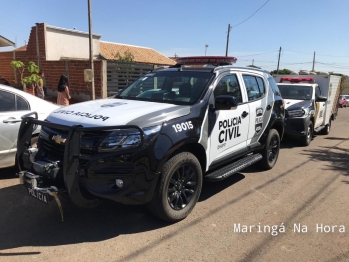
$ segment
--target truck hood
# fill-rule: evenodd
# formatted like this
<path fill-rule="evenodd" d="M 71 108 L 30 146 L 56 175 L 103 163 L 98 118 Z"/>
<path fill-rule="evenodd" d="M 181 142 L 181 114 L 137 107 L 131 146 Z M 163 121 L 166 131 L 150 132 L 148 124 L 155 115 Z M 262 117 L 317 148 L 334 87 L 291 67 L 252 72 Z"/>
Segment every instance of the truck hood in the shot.
<path fill-rule="evenodd" d="M 312 104 L 312 100 L 300 100 L 288 99 L 284 99 L 285 105 L 285 109 L 290 110 L 294 110 L 298 109 L 307 108 L 311 106 Z"/>
<path fill-rule="evenodd" d="M 85 127 L 113 126 L 122 125 L 136 125 L 140 127 L 146 127 L 161 124 L 168 120 L 186 115 L 190 113 L 190 106 L 184 106 L 162 103 L 138 101 L 134 100 L 116 99 L 101 99 L 92 101 L 84 102 L 60 108 L 52 112 L 47 119 L 50 122 L 69 126 L 76 125 L 81 125 Z"/>

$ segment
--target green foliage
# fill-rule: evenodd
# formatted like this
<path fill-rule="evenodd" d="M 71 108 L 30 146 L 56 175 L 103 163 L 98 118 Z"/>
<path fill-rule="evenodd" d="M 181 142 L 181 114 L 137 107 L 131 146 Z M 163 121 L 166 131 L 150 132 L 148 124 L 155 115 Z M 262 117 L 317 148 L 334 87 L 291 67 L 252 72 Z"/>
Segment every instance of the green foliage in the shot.
<path fill-rule="evenodd" d="M 262 68 L 254 65 L 249 65 L 246 67 L 251 67 L 259 69 L 260 69 Z"/>
<path fill-rule="evenodd" d="M 115 64 L 117 72 L 118 72 L 119 76 L 121 76 L 124 81 L 127 87 L 132 79 L 132 75 L 134 71 L 134 66 L 132 63 L 134 60 L 134 56 L 131 52 L 127 51 L 126 50 L 122 56 L 118 51 L 114 56 L 114 58 L 119 62 L 121 62 Z"/>
<path fill-rule="evenodd" d="M 25 65 L 22 61 L 16 60 L 10 62 L 11 67 L 19 72 L 21 79 L 21 81 L 20 81 L 22 85 L 29 85 L 34 83 L 38 83 L 38 82 L 41 78 L 38 74 L 40 70 L 39 68 L 34 62 L 30 61 L 28 64 L 27 71 L 32 74 L 29 76 L 23 77 L 23 76 L 25 69 Z M 15 83 L 18 84 L 18 83 L 19 82 Z"/>
<path fill-rule="evenodd" d="M 280 70 L 280 68 L 278 74 L 287 75 L 291 74 L 292 70 L 286 69 L 284 69 Z M 272 75 L 277 74 L 277 70 L 274 70 L 269 73 Z"/>
<path fill-rule="evenodd" d="M 114 57 L 117 61 L 122 62 L 133 62 L 134 58 L 134 56 L 131 52 L 127 51 L 126 50 L 122 56 L 118 51 L 114 56 Z"/>

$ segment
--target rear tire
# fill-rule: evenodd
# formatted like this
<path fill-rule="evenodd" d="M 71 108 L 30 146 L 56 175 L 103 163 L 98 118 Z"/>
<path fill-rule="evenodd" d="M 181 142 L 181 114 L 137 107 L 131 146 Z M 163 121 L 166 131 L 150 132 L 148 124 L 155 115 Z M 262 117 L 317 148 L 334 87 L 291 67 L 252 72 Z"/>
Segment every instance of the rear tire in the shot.
<path fill-rule="evenodd" d="M 203 178 L 202 177 L 202 172 L 200 164 L 197 158 L 192 154 L 188 152 L 182 152 L 168 160 L 163 167 L 154 194 L 153 199 L 147 205 L 149 211 L 154 215 L 165 221 L 172 222 L 177 222 L 187 217 L 196 204 L 201 192 Z"/>
<path fill-rule="evenodd" d="M 327 125 L 326 125 L 324 129 L 320 130 L 323 132 L 320 132 L 324 135 L 328 135 L 330 133 L 331 125 L 331 119 Z"/>
<path fill-rule="evenodd" d="M 310 121 L 306 129 L 306 135 L 303 137 L 302 137 L 300 141 L 303 146 L 308 146 L 310 144 L 313 137 L 313 123 Z"/>
<path fill-rule="evenodd" d="M 260 151 L 257 153 L 261 153 L 263 158 L 259 161 L 257 163 L 259 166 L 265 170 L 269 170 L 273 168 L 276 163 L 279 154 L 280 146 L 280 138 L 279 134 L 276 129 L 271 129 L 269 132 L 266 142 L 265 147 Z"/>

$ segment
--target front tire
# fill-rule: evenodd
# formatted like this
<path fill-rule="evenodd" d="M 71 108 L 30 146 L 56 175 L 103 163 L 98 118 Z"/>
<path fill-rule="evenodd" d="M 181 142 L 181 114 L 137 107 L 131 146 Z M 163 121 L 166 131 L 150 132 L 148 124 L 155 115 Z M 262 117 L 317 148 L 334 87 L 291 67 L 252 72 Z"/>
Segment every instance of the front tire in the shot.
<path fill-rule="evenodd" d="M 188 152 L 182 152 L 168 160 L 163 167 L 159 180 L 157 184 L 153 198 L 147 205 L 149 211 L 154 215 L 168 222 L 177 222 L 187 217 L 196 204 L 201 192 L 203 178 L 202 177 L 202 172 L 200 164 L 197 158 L 192 154 Z"/>
<path fill-rule="evenodd" d="M 259 166 L 265 170 L 269 170 L 273 168 L 278 158 L 280 147 L 280 138 L 279 133 L 274 129 L 270 129 L 269 133 L 267 138 L 265 147 L 258 153 L 261 153 L 263 158 L 258 162 L 257 162 Z"/>
<path fill-rule="evenodd" d="M 313 137 L 313 123 L 310 121 L 306 129 L 306 135 L 303 137 L 302 137 L 300 141 L 303 146 L 308 146 L 310 144 Z"/>

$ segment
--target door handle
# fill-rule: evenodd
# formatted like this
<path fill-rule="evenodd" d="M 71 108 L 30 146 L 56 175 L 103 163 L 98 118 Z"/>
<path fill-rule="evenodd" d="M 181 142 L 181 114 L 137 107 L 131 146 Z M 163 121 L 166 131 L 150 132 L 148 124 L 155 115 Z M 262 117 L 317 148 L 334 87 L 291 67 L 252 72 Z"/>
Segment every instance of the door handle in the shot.
<path fill-rule="evenodd" d="M 3 120 L 3 123 L 15 123 L 23 121 L 20 119 L 6 119 L 8 120 Z"/>
<path fill-rule="evenodd" d="M 249 114 L 245 111 L 244 111 L 241 116 L 243 117 L 243 118 L 247 116 Z"/>
<path fill-rule="evenodd" d="M 266 108 L 267 112 L 268 111 L 272 108 L 271 107 L 269 104 Z"/>

